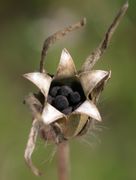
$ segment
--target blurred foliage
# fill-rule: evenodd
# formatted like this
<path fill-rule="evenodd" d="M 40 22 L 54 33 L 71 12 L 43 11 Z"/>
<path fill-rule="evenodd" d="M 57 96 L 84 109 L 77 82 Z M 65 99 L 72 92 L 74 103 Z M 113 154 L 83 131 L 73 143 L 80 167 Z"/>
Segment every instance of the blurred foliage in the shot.
<path fill-rule="evenodd" d="M 66 47 L 70 52 L 74 59 L 78 68 L 80 67 L 83 61 L 93 48 L 95 48 L 103 36 L 104 33 L 119 8 L 125 2 L 122 0 L 115 1 L 109 0 L 86 0 L 82 2 L 78 0 L 72 1 L 73 0 L 65 1 L 33 0 L 28 1 L 6 0 L 0 2 L 0 60 L 0 73 L 1 71 L 0 82 L 1 95 L 0 102 L 0 135 L 1 139 L 0 148 L 0 180 L 9 180 L 38 179 L 29 170 L 24 163 L 23 155 L 31 123 L 31 117 L 27 109 L 22 103 L 24 97 L 28 92 L 37 90 L 29 82 L 22 78 L 22 74 L 37 70 L 39 66 L 40 53 L 43 41 L 49 35 L 59 29 L 78 20 L 82 17 L 87 17 L 87 26 L 83 29 L 73 33 L 60 42 L 56 43 L 49 51 L 47 58 L 46 66 L 52 74 L 55 71 L 62 48 Z M 96 131 L 91 133 L 87 139 L 75 140 L 71 140 L 71 179 L 76 180 L 90 179 L 95 180 L 136 180 L 136 143 L 135 139 L 136 135 L 136 97 L 135 93 L 136 87 L 135 79 L 136 75 L 136 49 L 136 4 L 135 0 L 131 0 L 129 9 L 127 13 L 113 37 L 111 45 L 102 59 L 95 67 L 99 69 L 112 70 L 112 77 L 104 91 L 100 101 L 99 105 L 104 121 L 96 126 Z M 50 163 L 46 161 L 52 152 L 54 147 L 50 146 L 45 147 L 45 143 L 39 140 L 33 157 L 34 161 L 46 174 L 39 179 L 57 179 L 56 157 Z"/>

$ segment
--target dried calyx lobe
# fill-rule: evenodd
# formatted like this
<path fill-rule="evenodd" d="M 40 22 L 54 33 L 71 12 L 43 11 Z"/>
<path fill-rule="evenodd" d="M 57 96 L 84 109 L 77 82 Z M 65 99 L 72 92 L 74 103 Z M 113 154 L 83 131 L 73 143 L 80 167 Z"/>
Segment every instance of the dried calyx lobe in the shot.
<path fill-rule="evenodd" d="M 84 93 L 80 84 L 77 80 L 66 79 L 62 81 L 56 81 L 56 80 L 52 82 L 49 92 L 48 99 L 47 101 L 53 106 L 57 109 L 63 113 L 67 115 L 68 114 L 75 110 L 77 108 L 85 101 L 85 97 Z"/>

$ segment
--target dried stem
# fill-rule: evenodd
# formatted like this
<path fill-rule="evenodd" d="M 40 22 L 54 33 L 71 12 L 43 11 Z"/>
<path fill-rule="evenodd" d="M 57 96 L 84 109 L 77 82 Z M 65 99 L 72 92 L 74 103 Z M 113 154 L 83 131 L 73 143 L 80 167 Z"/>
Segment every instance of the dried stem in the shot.
<path fill-rule="evenodd" d="M 109 44 L 113 34 L 118 26 L 122 18 L 125 14 L 127 10 L 128 6 L 128 0 L 120 9 L 112 23 L 105 34 L 104 38 L 100 44 L 99 45 L 86 60 L 82 67 L 82 70 L 80 71 L 87 71 L 91 70 L 94 65 L 100 58 L 103 54 L 107 48 Z"/>
<path fill-rule="evenodd" d="M 67 35 L 69 33 L 75 30 L 80 28 L 86 24 L 86 19 L 84 18 L 75 24 L 69 26 L 59 31 L 58 31 L 52 35 L 47 38 L 44 42 L 42 51 L 41 55 L 40 66 L 40 72 L 43 72 L 44 70 L 44 59 L 47 54 L 47 52 L 50 47 L 51 46 L 58 40 L 59 40 L 63 37 Z"/>
<path fill-rule="evenodd" d="M 68 142 L 62 142 L 62 143 L 58 145 L 58 174 L 59 180 L 68 180 L 69 178 L 69 173 L 70 169 L 69 168 L 69 146 Z"/>
<path fill-rule="evenodd" d="M 32 125 L 32 127 L 30 131 L 28 140 L 25 151 L 24 156 L 26 162 L 29 167 L 36 176 L 41 176 L 42 174 L 33 164 L 33 163 L 31 159 L 32 154 L 35 148 L 36 141 L 38 133 L 40 126 L 39 121 L 36 119 L 34 119 Z"/>

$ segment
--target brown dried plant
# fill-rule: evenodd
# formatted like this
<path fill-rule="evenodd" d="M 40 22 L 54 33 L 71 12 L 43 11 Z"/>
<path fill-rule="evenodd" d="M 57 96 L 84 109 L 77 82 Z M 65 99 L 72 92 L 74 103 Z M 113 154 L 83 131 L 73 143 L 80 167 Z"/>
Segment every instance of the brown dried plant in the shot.
<path fill-rule="evenodd" d="M 96 49 L 89 55 L 83 64 L 81 70 L 77 71 L 74 64 L 72 58 L 66 49 L 63 49 L 58 67 L 56 73 L 52 77 L 44 67 L 44 61 L 49 48 L 58 40 L 75 30 L 80 28 L 86 24 L 85 18 L 73 25 L 71 25 L 61 30 L 50 36 L 45 40 L 41 54 L 40 67 L 38 72 L 34 72 L 25 74 L 23 76 L 29 80 L 38 87 L 40 91 L 37 93 L 33 93 L 29 94 L 25 101 L 29 106 L 32 113 L 33 119 L 32 125 L 24 155 L 26 162 L 35 175 L 41 175 L 41 172 L 32 164 L 31 156 L 34 150 L 36 141 L 38 134 L 44 141 L 51 141 L 58 146 L 59 176 L 60 180 L 68 180 L 68 163 L 69 159 L 68 152 L 68 139 L 83 136 L 89 129 L 92 123 L 90 122 L 101 121 L 101 117 L 99 112 L 96 106 L 100 95 L 104 87 L 108 80 L 111 76 L 111 71 L 96 70 L 92 70 L 93 67 L 103 54 L 107 48 L 109 44 L 113 34 L 118 26 L 128 7 L 128 2 L 126 2 L 121 8 L 110 26 L 105 34 L 103 39 Z"/>

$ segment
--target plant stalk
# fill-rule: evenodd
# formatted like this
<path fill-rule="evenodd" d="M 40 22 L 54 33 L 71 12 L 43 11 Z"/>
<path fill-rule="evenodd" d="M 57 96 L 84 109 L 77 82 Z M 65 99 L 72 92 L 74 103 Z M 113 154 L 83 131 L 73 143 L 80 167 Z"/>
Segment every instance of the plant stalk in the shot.
<path fill-rule="evenodd" d="M 57 151 L 58 155 L 58 180 L 69 180 L 70 171 L 69 156 L 69 143 L 67 142 L 63 142 L 59 144 L 58 147 L 58 153 Z"/>

